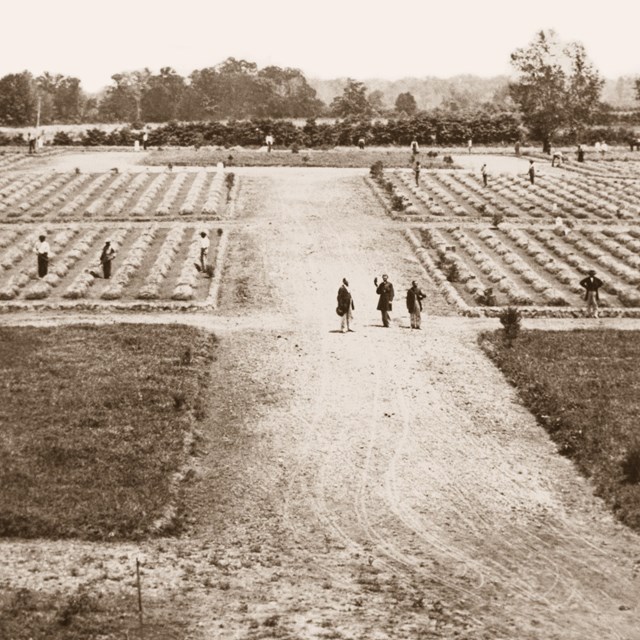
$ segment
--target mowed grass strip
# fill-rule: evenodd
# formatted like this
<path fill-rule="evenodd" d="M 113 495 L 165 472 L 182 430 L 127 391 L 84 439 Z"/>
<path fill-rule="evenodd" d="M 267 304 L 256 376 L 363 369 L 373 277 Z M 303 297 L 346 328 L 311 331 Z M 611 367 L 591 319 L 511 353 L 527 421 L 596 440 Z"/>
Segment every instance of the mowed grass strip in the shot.
<path fill-rule="evenodd" d="M 558 445 L 559 451 L 574 460 L 580 470 L 593 480 L 596 492 L 608 502 L 621 520 L 640 531 L 640 394 L 640 331 L 593 330 L 565 331 L 523 331 L 509 349 L 500 332 L 481 334 L 480 344 L 519 392 L 524 404 L 531 410 Z"/>
<path fill-rule="evenodd" d="M 143 161 L 146 165 L 166 165 L 170 163 L 176 166 L 213 166 L 222 161 L 227 167 L 240 166 L 328 167 L 339 168 L 369 168 L 375 161 L 382 161 L 385 167 L 409 167 L 412 163 L 412 155 L 408 145 L 406 149 L 389 147 L 385 148 L 340 148 L 325 150 L 300 148 L 298 152 L 293 152 L 289 149 L 275 149 L 270 153 L 256 149 L 246 148 L 237 148 L 221 149 L 206 147 L 196 149 L 165 149 L 152 151 Z M 433 158 L 422 152 L 417 156 L 424 170 L 443 168 L 447 169 L 458 168 L 458 165 L 445 163 L 443 157 L 450 154 L 439 149 L 437 157 Z"/>
<path fill-rule="evenodd" d="M 189 445 L 197 421 L 206 417 L 203 400 L 217 338 L 194 328 L 178 326 L 120 324 L 103 326 L 87 325 L 48 328 L 0 327 L 0 423 L 3 429 L 0 444 L 0 536 L 102 539 L 135 539 L 145 535 L 158 520 L 165 519 L 165 526 L 180 527 L 176 476 L 189 456 Z M 167 522 L 167 510 L 175 515 Z"/>

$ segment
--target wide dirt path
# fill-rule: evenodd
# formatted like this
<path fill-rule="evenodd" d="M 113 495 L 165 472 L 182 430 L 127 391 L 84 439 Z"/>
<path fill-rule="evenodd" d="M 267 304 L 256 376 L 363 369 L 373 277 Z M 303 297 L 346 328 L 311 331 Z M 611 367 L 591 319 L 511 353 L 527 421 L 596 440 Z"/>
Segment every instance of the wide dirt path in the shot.
<path fill-rule="evenodd" d="M 234 541 L 246 552 L 267 549 L 278 558 L 276 575 L 266 579 L 264 565 L 251 563 L 235 572 L 225 594 L 203 599 L 197 617 L 211 634 L 220 618 L 241 637 L 246 608 L 239 604 L 240 615 L 228 615 L 238 602 L 286 637 L 638 638 L 640 538 L 614 523 L 586 484 L 517 401 L 514 392 L 477 348 L 475 332 L 459 331 L 460 322 L 427 319 L 422 333 L 409 330 L 402 293 L 417 276 L 427 292 L 429 314 L 447 311 L 442 299 L 430 286 L 397 227 L 392 227 L 358 172 L 282 170 L 245 175 L 238 205 L 245 231 L 239 231 L 246 254 L 230 261 L 222 305 L 229 312 L 265 317 L 279 330 L 259 337 L 261 353 L 238 365 L 254 379 L 273 376 L 275 385 L 287 390 L 287 400 L 259 410 L 244 425 L 261 442 L 238 454 L 245 486 L 234 513 L 242 513 L 242 526 L 226 527 L 222 539 Z M 356 304 L 356 333 L 341 335 L 333 311 L 340 277 L 348 276 Z M 386 271 L 395 284 L 398 297 L 391 329 L 382 329 L 372 279 Z M 241 306 L 232 284 L 240 282 L 247 305 Z"/>
<path fill-rule="evenodd" d="M 156 316 L 148 321 L 188 321 L 213 330 L 220 336 L 220 355 L 214 366 L 219 385 L 211 390 L 212 420 L 202 429 L 196 478 L 188 500 L 193 525 L 185 537 L 136 545 L 40 544 L 36 553 L 30 543 L 3 543 L 0 548 L 14 586 L 43 584 L 39 566 L 46 561 L 49 574 L 70 573 L 70 558 L 91 554 L 80 575 L 106 589 L 100 573 L 107 562 L 111 580 L 125 575 L 135 554 L 143 553 L 147 593 L 173 596 L 177 613 L 190 619 L 191 639 L 275 638 L 557 640 L 640 640 L 640 537 L 614 522 L 587 484 L 555 448 L 476 344 L 477 330 L 497 321 L 454 318 L 411 253 L 399 227 L 385 217 L 359 171 L 283 169 L 239 170 L 241 188 L 217 316 Z M 403 292 L 415 277 L 428 294 L 424 330 L 410 331 L 403 301 Z M 355 333 L 339 334 L 334 300 L 343 275 L 350 279 L 356 307 Z M 381 328 L 373 281 L 388 272 L 398 295 L 391 329 Z"/>

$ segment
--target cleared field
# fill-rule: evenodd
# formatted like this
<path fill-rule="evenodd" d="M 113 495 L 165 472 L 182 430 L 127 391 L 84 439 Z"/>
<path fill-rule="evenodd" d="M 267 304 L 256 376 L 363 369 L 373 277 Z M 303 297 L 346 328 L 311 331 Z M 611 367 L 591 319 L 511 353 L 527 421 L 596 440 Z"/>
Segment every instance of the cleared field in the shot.
<path fill-rule="evenodd" d="M 221 229 L 206 223 L 192 224 L 176 222 L 161 224 L 157 223 L 141 225 L 130 223 L 107 224 L 27 225 L 0 228 L 0 300 L 44 300 L 58 302 L 65 300 L 106 301 L 154 301 L 167 300 L 206 303 L 216 281 L 197 271 L 193 263 L 199 263 L 200 247 L 200 232 L 206 231 L 210 239 L 208 262 L 215 266 L 221 246 L 223 252 L 226 236 Z M 34 249 L 39 233 L 46 233 L 51 249 L 48 275 L 39 279 Z M 103 279 L 99 259 L 103 245 L 108 238 L 116 251 L 116 257 L 113 261 L 111 279 Z"/>
<path fill-rule="evenodd" d="M 507 347 L 499 333 L 483 334 L 479 340 L 485 351 L 505 374 L 507 378 L 518 390 L 522 401 L 533 412 L 563 453 L 571 458 L 583 473 L 592 479 L 597 493 L 606 500 L 620 519 L 640 531 L 640 437 L 637 427 L 637 417 L 640 410 L 640 371 L 637 365 L 640 355 L 640 333 L 635 331 L 591 330 L 571 331 L 525 331 L 515 340 L 511 348 Z"/>
<path fill-rule="evenodd" d="M 26 327 L 0 328 L 0 368 L 4 382 L 0 396 L 0 422 L 4 425 L 0 453 L 0 536 L 106 539 L 138 538 L 150 532 L 177 531 L 181 525 L 179 476 L 188 462 L 196 422 L 206 417 L 202 396 L 207 384 L 208 365 L 215 350 L 216 337 L 184 326 L 149 326 L 120 324 L 116 326 L 82 326 L 39 329 Z"/>
<path fill-rule="evenodd" d="M 79 173 L 71 172 L 57 173 L 51 172 L 41 173 L 25 172 L 0 175 L 0 221 L 8 222 L 45 220 L 50 221 L 152 219 L 178 217 L 217 219 L 223 217 L 226 209 L 227 195 L 234 179 L 233 175 L 215 171 L 179 172 L 166 171 L 156 173 L 134 172 Z"/>

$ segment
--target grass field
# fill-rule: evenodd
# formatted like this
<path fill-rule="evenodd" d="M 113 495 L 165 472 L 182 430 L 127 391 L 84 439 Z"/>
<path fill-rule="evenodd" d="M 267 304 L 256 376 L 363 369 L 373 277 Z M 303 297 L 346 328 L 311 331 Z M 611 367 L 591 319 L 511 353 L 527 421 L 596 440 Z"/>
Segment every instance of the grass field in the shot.
<path fill-rule="evenodd" d="M 536 416 L 558 446 L 560 452 L 571 458 L 582 472 L 592 479 L 596 492 L 608 502 L 621 520 L 640 531 L 640 432 L 637 425 L 640 412 L 640 336 L 638 331 L 603 330 L 529 331 L 521 333 L 511 348 L 507 348 L 500 333 L 482 334 L 481 345 L 519 392 L 524 403 Z"/>
<path fill-rule="evenodd" d="M 180 492 L 176 475 L 186 468 L 196 422 L 206 416 L 202 400 L 217 339 L 190 327 L 122 324 L 117 326 L 81 326 L 50 328 L 8 327 L 0 328 L 0 368 L 3 382 L 0 394 L 0 422 L 3 426 L 0 456 L 0 536 L 102 539 L 139 538 L 154 529 L 169 533 L 180 529 Z"/>
<path fill-rule="evenodd" d="M 408 148 L 381 147 L 360 149 L 352 147 L 337 147 L 331 150 L 301 149 L 297 153 L 287 150 L 276 149 L 270 153 L 259 149 L 231 148 L 227 149 L 208 147 L 196 150 L 176 148 L 151 151 L 143 163 L 150 165 L 166 165 L 170 163 L 176 166 L 214 166 L 221 161 L 227 166 L 281 166 L 306 167 L 368 168 L 377 161 L 382 161 L 386 167 L 410 167 L 412 162 L 412 155 Z M 424 169 L 456 168 L 456 164 L 447 164 L 443 162 L 443 153 L 439 150 L 437 158 L 430 158 L 423 152 L 418 157 Z"/>

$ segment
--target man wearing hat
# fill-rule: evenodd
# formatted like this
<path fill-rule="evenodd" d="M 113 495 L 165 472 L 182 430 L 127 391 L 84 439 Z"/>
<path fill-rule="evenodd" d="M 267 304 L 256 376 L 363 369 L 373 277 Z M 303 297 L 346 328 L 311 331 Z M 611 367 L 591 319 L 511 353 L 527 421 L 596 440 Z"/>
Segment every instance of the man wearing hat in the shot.
<path fill-rule="evenodd" d="M 343 277 L 342 283 L 338 291 L 337 298 L 337 311 L 341 318 L 341 332 L 353 332 L 350 326 L 353 316 L 354 304 L 352 295 L 349 289 L 349 284 L 347 279 Z"/>
<path fill-rule="evenodd" d="M 603 286 L 603 282 L 598 278 L 596 276 L 596 272 L 593 270 L 589 270 L 587 277 L 580 281 L 580 285 L 585 289 L 585 299 L 587 303 L 587 312 L 590 317 L 598 318 L 598 308 L 599 298 L 598 289 Z"/>
<path fill-rule="evenodd" d="M 422 300 L 426 297 L 418 286 L 416 281 L 412 281 L 412 286 L 407 291 L 406 300 L 407 308 L 410 314 L 411 329 L 421 329 L 421 322 Z"/>
<path fill-rule="evenodd" d="M 394 296 L 394 289 L 392 283 L 388 281 L 388 274 L 382 274 L 382 282 L 378 285 L 378 279 L 374 277 L 374 284 L 376 287 L 376 292 L 379 296 L 377 308 L 381 313 L 382 317 L 383 326 L 388 328 L 390 325 L 390 319 L 389 312 L 392 308 L 392 303 Z"/>
<path fill-rule="evenodd" d="M 103 275 L 104 279 L 109 279 L 111 275 L 111 265 L 116 253 L 111 245 L 111 241 L 107 239 L 103 247 L 100 257 L 100 262 L 102 267 Z"/>
<path fill-rule="evenodd" d="M 49 256 L 50 248 L 49 244 L 46 240 L 46 236 L 43 234 L 39 236 L 39 240 L 34 247 L 34 251 L 37 255 L 38 277 L 42 278 L 47 275 L 48 271 Z"/>

